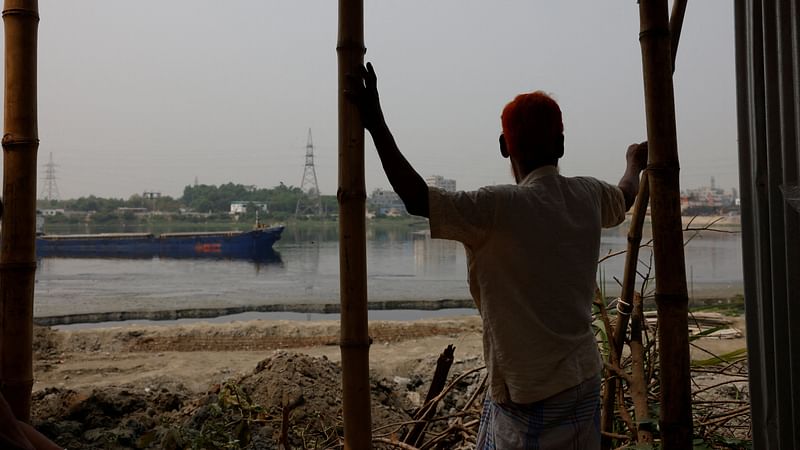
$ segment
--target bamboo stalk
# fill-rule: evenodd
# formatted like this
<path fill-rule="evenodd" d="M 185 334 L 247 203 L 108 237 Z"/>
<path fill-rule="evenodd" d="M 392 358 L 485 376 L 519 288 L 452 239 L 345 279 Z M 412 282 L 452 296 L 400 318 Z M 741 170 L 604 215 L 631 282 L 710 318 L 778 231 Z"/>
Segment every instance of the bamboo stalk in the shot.
<path fill-rule="evenodd" d="M 648 381 L 645 377 L 645 352 L 642 340 L 642 330 L 644 326 L 644 317 L 642 307 L 642 297 L 638 294 L 634 294 L 631 322 L 631 339 L 630 343 L 631 357 L 631 383 L 630 388 L 634 406 L 637 428 L 637 444 L 648 444 L 653 442 L 652 428 L 644 425 L 650 419 L 647 397 Z"/>
<path fill-rule="evenodd" d="M 632 309 L 634 291 L 643 226 L 649 201 L 649 178 L 646 170 L 640 181 L 640 186 L 633 209 L 631 222 L 627 238 L 628 242 L 624 267 L 620 306 L 614 330 L 611 337 L 612 343 L 611 351 L 616 360 L 620 359 L 624 343 L 624 339 Z M 675 0 L 669 23 L 669 29 L 671 41 L 672 70 L 674 74 L 679 41 L 688 0 Z M 616 379 L 612 378 L 607 381 L 606 392 L 603 403 L 601 429 L 610 432 L 613 425 L 615 394 L 617 387 Z M 613 447 L 612 439 L 604 433 L 601 447 L 605 450 Z"/>
<path fill-rule="evenodd" d="M 655 298 L 659 319 L 658 335 L 660 346 L 661 393 L 660 426 L 663 449 L 691 448 L 692 428 L 688 328 L 688 301 L 680 210 L 679 171 L 669 28 L 667 0 L 640 0 L 640 41 L 642 56 L 649 154 L 648 167 L 650 186 L 656 286 Z"/>
<path fill-rule="evenodd" d="M 344 449 L 371 449 L 371 411 L 369 377 L 369 345 L 367 302 L 365 206 L 366 194 L 364 175 L 364 131 L 356 107 L 344 97 L 348 74 L 358 74 L 363 64 L 363 56 L 365 52 L 363 36 L 363 0 L 339 0 L 339 22 L 337 47 L 338 69 L 339 160 L 338 181 L 340 268 L 341 316 L 340 348 L 342 357 Z"/>
<path fill-rule="evenodd" d="M 610 343 L 609 360 L 610 364 L 616 364 L 621 358 L 628 321 L 632 310 L 632 302 L 637 271 L 639 251 L 642 235 L 643 226 L 649 200 L 649 187 L 647 170 L 641 175 L 640 188 L 633 207 L 632 217 L 627 239 L 627 249 L 623 275 L 622 289 L 614 328 L 609 337 Z M 618 383 L 616 377 L 607 377 L 601 416 L 601 429 L 610 433 L 613 432 L 614 413 Z M 601 447 L 605 450 L 613 448 L 613 440 L 610 434 L 601 434 Z"/>
<path fill-rule="evenodd" d="M 4 156 L 3 188 L 4 210 L 0 243 L 0 352 L 0 389 L 18 419 L 25 421 L 30 419 L 31 388 L 33 384 L 32 365 L 32 328 L 35 269 L 35 223 L 36 171 L 38 144 L 37 105 L 37 60 L 38 0 L 5 0 L 3 14 L 5 33 L 5 88 L 3 152 Z"/>

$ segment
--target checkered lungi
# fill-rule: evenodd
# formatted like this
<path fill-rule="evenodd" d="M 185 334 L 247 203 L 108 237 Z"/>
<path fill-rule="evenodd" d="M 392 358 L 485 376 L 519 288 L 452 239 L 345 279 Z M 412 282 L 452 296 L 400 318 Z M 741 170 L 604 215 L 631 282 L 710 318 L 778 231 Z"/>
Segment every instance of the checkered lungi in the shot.
<path fill-rule="evenodd" d="M 601 380 L 599 375 L 544 400 L 528 404 L 496 403 L 487 395 L 481 417 L 476 450 L 531 450 L 560 449 L 591 450 L 600 448 L 600 388 Z"/>

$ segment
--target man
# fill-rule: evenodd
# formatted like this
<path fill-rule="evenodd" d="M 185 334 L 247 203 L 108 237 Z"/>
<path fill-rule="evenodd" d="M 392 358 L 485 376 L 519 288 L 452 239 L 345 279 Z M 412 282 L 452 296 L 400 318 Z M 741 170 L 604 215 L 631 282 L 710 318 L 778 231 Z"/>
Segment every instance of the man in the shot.
<path fill-rule="evenodd" d="M 626 152 L 627 168 L 617 187 L 589 177 L 566 178 L 558 174 L 557 163 L 564 153 L 563 127 L 560 109 L 554 100 L 542 92 L 518 95 L 501 113 L 500 155 L 509 159 L 517 185 L 483 187 L 476 191 L 450 193 L 428 186 L 400 152 L 385 122 L 379 101 L 374 70 L 369 63 L 359 77 L 352 77 L 347 94 L 358 107 L 365 128 L 370 132 L 389 181 L 411 214 L 430 218 L 431 237 L 461 241 L 466 248 L 470 291 L 482 317 L 484 354 L 489 376 L 489 387 L 481 419 L 477 449 L 599 449 L 599 402 L 601 361 L 590 323 L 601 228 L 621 224 L 637 193 L 640 173 L 646 166 L 647 143 L 631 145 Z"/>

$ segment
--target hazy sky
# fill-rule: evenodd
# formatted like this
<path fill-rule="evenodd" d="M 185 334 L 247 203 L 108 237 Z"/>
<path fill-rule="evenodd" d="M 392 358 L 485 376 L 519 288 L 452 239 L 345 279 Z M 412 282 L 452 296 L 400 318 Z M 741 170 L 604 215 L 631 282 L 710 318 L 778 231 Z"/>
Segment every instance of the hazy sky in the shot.
<path fill-rule="evenodd" d="M 92 194 L 125 198 L 148 190 L 179 197 L 185 185 L 233 182 L 271 188 L 281 182 L 299 187 L 302 179 L 307 131 L 313 129 L 318 182 L 323 194 L 335 194 L 337 183 L 336 0 L 212 1 L 208 0 L 132 1 L 106 0 L 40 0 L 39 79 L 40 186 L 49 152 L 54 156 L 61 199 Z M 512 181 L 508 165 L 497 149 L 500 109 L 518 93 L 540 89 L 552 93 L 563 109 L 567 152 L 560 165 L 565 175 L 591 175 L 614 182 L 622 175 L 626 145 L 645 139 L 644 108 L 638 14 L 636 1 L 435 0 L 365 1 L 366 59 L 375 65 L 385 114 L 402 151 L 423 176 L 437 174 L 457 180 L 459 189 Z M 712 175 L 721 187 L 738 187 L 736 138 L 733 19 L 733 1 L 706 0 L 689 3 L 678 57 L 675 84 L 682 188 L 707 185 Z M 371 139 L 367 138 L 367 190 L 389 186 L 375 155 Z"/>

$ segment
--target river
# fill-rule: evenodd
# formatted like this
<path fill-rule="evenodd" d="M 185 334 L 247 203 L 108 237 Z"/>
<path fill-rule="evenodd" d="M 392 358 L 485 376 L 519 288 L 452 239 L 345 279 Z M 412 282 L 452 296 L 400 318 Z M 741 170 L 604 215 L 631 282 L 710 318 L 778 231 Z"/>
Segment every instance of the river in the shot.
<path fill-rule="evenodd" d="M 297 232 L 287 229 L 282 239 L 275 246 L 281 259 L 273 263 L 227 260 L 133 259 L 84 259 L 46 258 L 39 261 L 36 276 L 34 314 L 36 318 L 124 311 L 166 311 L 214 308 L 256 308 L 268 305 L 286 305 L 284 309 L 293 310 L 292 305 L 336 305 L 339 301 L 338 243 L 335 230 L 320 232 Z M 463 249 L 459 243 L 431 239 L 425 235 L 405 230 L 370 230 L 367 243 L 369 302 L 461 300 L 468 306 L 469 293 L 466 280 L 466 261 Z M 690 297 L 730 296 L 742 292 L 742 256 L 740 236 L 736 234 L 705 232 L 686 245 L 686 263 Z M 617 292 L 615 277 L 620 280 L 624 256 L 616 256 L 600 264 L 599 280 L 610 296 Z M 627 239 L 618 229 L 603 234 L 601 256 L 624 249 Z M 644 248 L 641 253 L 640 271 L 646 272 L 651 250 Z"/>

